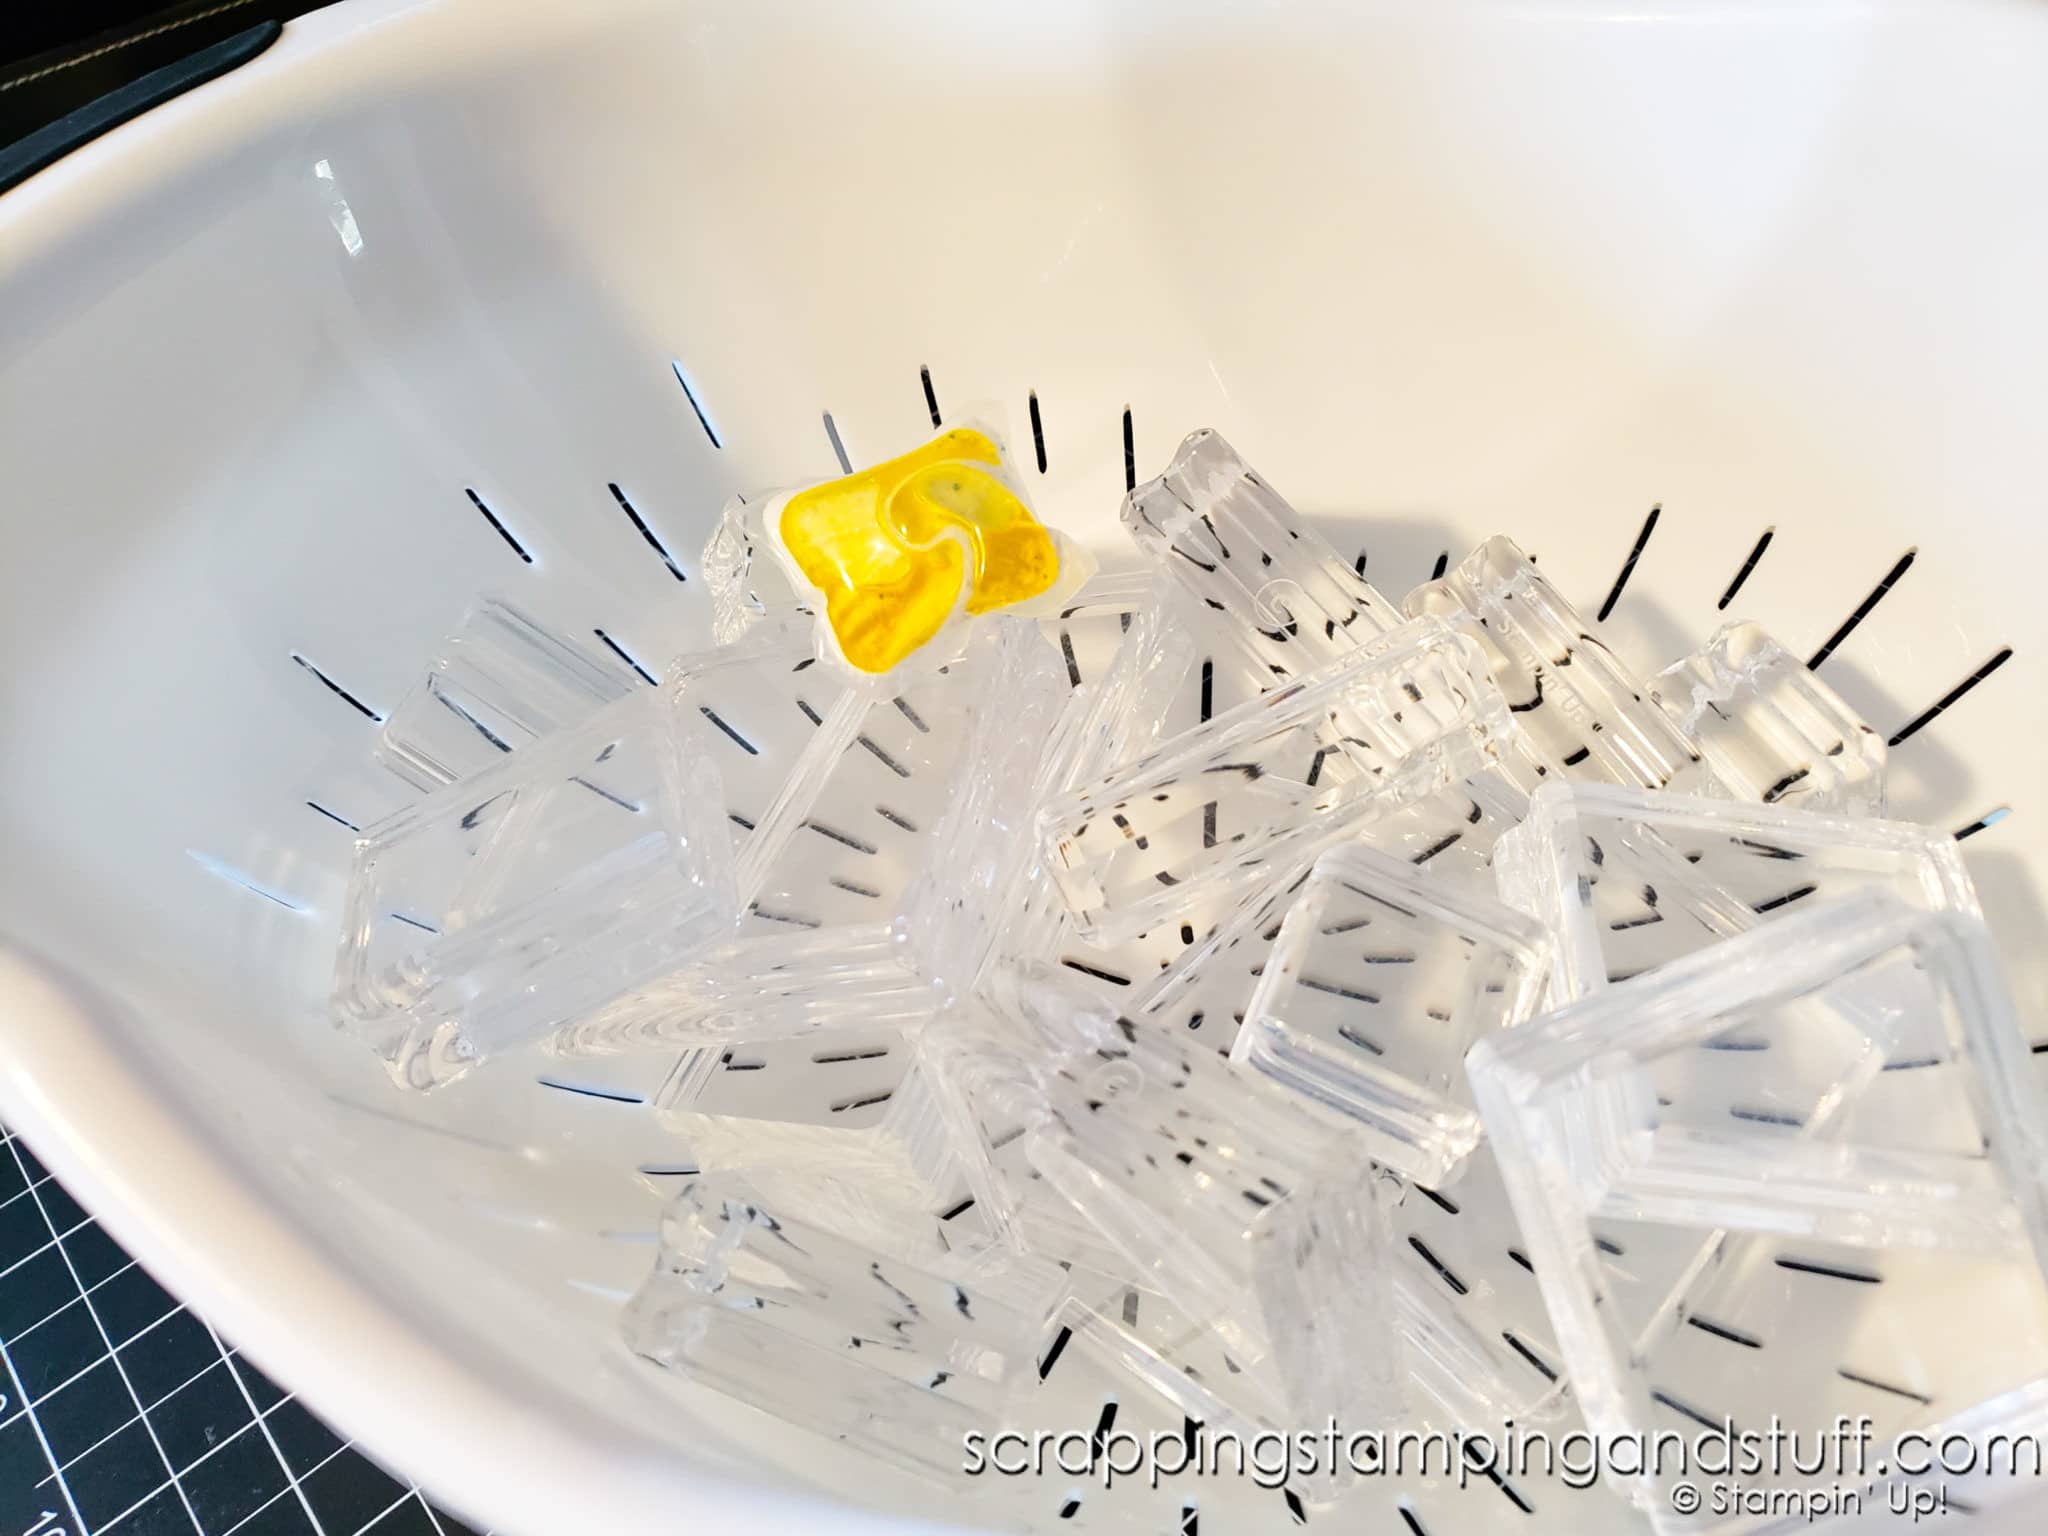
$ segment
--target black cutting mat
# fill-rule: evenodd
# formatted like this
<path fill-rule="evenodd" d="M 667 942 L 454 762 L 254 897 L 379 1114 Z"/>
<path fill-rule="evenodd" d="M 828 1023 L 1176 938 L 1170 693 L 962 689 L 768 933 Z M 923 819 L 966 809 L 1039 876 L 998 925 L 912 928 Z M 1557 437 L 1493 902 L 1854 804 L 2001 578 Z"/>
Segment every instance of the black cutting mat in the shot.
<path fill-rule="evenodd" d="M 429 1502 L 411 1480 L 390 1476 L 240 1356 L 235 1347 L 165 1291 L 110 1238 L 18 1139 L 0 1129 L 0 1492 L 0 1536 L 477 1536 L 471 1528 Z"/>

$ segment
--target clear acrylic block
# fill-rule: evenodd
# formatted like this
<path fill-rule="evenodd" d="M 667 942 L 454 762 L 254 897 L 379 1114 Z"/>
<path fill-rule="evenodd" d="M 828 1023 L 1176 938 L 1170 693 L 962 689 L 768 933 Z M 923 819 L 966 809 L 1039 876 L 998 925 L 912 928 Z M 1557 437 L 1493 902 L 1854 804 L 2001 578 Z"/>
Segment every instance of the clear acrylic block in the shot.
<path fill-rule="evenodd" d="M 1177 922 L 1179 913 L 1224 891 L 1246 891 L 1274 871 L 1311 858 L 1373 817 L 1391 813 L 1486 768 L 1505 717 L 1499 696 L 1473 673 L 1480 660 L 1471 645 L 1439 624 L 1424 622 L 1404 628 L 1174 738 L 1112 774 L 1049 802 L 1039 817 L 1043 858 L 1064 895 L 1075 930 L 1094 943 L 1112 943 Z"/>
<path fill-rule="evenodd" d="M 1364 823 L 1348 842 L 1401 861 L 1435 881 L 1483 898 L 1493 894 L 1492 853 L 1499 839 L 1526 816 L 1531 791 L 1541 785 L 1549 769 L 1535 758 L 1519 728 L 1511 722 L 1492 733 L 1483 767 L 1458 782 Z M 1220 916 L 1202 912 L 1183 929 L 1184 945 L 1150 981 L 1136 987 L 1126 1006 L 1133 1015 L 1164 1020 L 1202 1033 L 1221 1050 L 1232 1049 L 1287 908 L 1308 873 L 1305 865 L 1283 873 Z"/>
<path fill-rule="evenodd" d="M 1011 1389 L 1028 1371 L 1066 1295 L 1066 1278 L 1056 1266 L 987 1246 L 915 1264 L 889 1248 L 864 1244 L 774 1206 L 742 1180 L 692 1179 L 664 1213 L 657 1266 L 626 1309 L 625 1336 L 633 1351 L 770 1413 L 924 1477 L 951 1483 L 961 1475 L 965 1432 L 993 1429 Z"/>
<path fill-rule="evenodd" d="M 992 968 L 978 996 L 936 1017 L 916 1039 L 916 1059 L 950 1121 L 954 1148 L 976 1213 L 999 1238 L 1084 1272 L 1124 1278 L 1127 1263 L 1088 1218 L 1073 1207 L 1029 1160 L 1026 1133 L 1048 1119 L 1047 1084 L 1056 1073 L 1097 1049 L 1124 1047 L 1134 1026 L 1116 1007 L 1069 970 L 1042 964 L 1005 961 Z"/>
<path fill-rule="evenodd" d="M 694 725 L 653 690 L 642 690 L 371 827 L 358 839 L 336 971 L 334 1002 L 343 1023 L 376 1042 L 401 1080 L 421 1087 L 444 1081 L 491 1053 L 540 1040 L 561 1025 L 680 964 L 730 930 L 734 905 L 731 844 L 716 777 L 707 771 Z"/>
<path fill-rule="evenodd" d="M 1597 1435 L 1779 1419 L 1790 1427 L 1826 1426 L 1837 1413 L 1872 1416 L 1881 1448 L 1896 1431 L 1931 1424 L 2041 1377 L 2048 1362 L 2047 1129 L 2023 1036 L 1982 923 L 1961 913 L 1916 911 L 1885 891 L 1867 891 L 1810 908 L 1476 1045 L 1468 1067 L 1575 1390 Z M 1655 1478 L 1621 1481 L 1663 1530 L 1689 1530 Z M 1772 1344 L 1836 1363 L 1834 1372 L 1773 1369 Z M 1946 1319 L 1934 1348 L 1923 1331 L 1930 1304 Z"/>
<path fill-rule="evenodd" d="M 1392 1212 L 1396 1315 L 1403 1340 L 1409 1408 L 1415 1422 L 1440 1430 L 1496 1430 L 1506 1422 L 1530 1423 L 1552 1419 L 1563 1408 L 1562 1359 L 1536 1280 L 1518 1243 L 1518 1230 L 1492 1147 L 1482 1141 L 1454 1189 L 1440 1190 L 1409 1181 Z M 1596 1241 L 1607 1242 L 1608 1226 L 1595 1223 Z"/>
<path fill-rule="evenodd" d="M 905 963 L 945 996 L 962 996 L 987 969 L 1031 874 L 1034 857 L 1034 817 L 1046 775 L 1046 746 L 1076 690 L 1069 674 L 1079 675 L 1070 628 L 1061 629 L 1068 646 L 1064 660 L 1035 625 L 1025 620 L 998 618 L 978 631 L 965 664 L 974 673 L 978 695 L 950 788 L 932 829 L 929 856 L 904 893 L 892 923 Z"/>
<path fill-rule="evenodd" d="M 656 1110 L 687 1144 L 704 1169 L 733 1170 L 809 1158 L 823 1169 L 832 1158 L 913 1176 L 920 1189 L 941 1184 L 953 1169 L 950 1135 L 914 1062 L 911 1041 L 917 1030 L 862 1023 L 793 1039 L 750 1039 L 743 1044 L 689 1052 L 680 1060 L 654 1101 Z"/>
<path fill-rule="evenodd" d="M 998 1238 L 1045 1257 L 1112 1272 L 1121 1264 L 1087 1225 L 1048 1188 L 1025 1156 L 1024 1133 L 1045 1118 L 1045 1082 L 1061 1067 L 1098 1048 L 1121 1043 L 1126 1025 L 1085 991 L 1043 967 L 1002 965 L 991 974 L 986 992 L 954 1004 L 932 1020 L 915 1040 L 915 1059 L 950 1130 L 963 1181 L 983 1222 Z"/>
<path fill-rule="evenodd" d="M 1704 756 L 1725 789 L 1736 798 L 1821 812 L 1880 815 L 1884 813 L 1886 744 L 1824 681 L 1753 622 L 1724 626 L 1701 648 L 1650 679 L 1649 694 Z"/>
<path fill-rule="evenodd" d="M 1475 1040 L 1539 1012 L 1547 982 L 1548 946 L 1542 930 L 1528 917 L 1418 871 L 1411 862 L 1349 844 L 1322 855 L 1284 920 L 1232 1049 L 1232 1059 L 1355 1125 L 1366 1149 L 1382 1166 L 1432 1187 L 1447 1183 L 1479 1141 L 1482 1129 L 1464 1082 L 1464 1055 Z"/>
<path fill-rule="evenodd" d="M 681 714 L 701 716 L 734 825 L 741 916 L 726 941 L 564 1034 L 556 1043 L 565 1052 L 608 1053 L 650 1044 L 708 1047 L 737 1040 L 765 1041 L 858 1023 L 915 1023 L 944 1001 L 942 993 L 912 968 L 901 925 L 918 878 L 948 853 L 935 834 L 959 791 L 979 709 L 1015 680 L 1005 636 L 1028 640 L 1048 662 L 1051 647 L 1023 621 L 1001 621 L 979 631 L 965 658 L 885 687 L 853 683 L 813 659 L 807 623 L 767 622 L 734 645 L 677 661 L 669 686 Z"/>
<path fill-rule="evenodd" d="M 1510 539 L 1499 535 L 1485 542 L 1449 573 L 1410 592 L 1403 606 L 1410 616 L 1435 615 L 1455 623 L 1484 648 L 1496 684 L 1541 755 L 1575 778 L 1702 793 L 1713 779 L 1698 751 L 1648 698 L 1646 687 L 1590 631 L 1590 626 Z"/>
<path fill-rule="evenodd" d="M 1193 1327 L 1215 1336 L 1237 1373 L 1211 1386 L 1253 1416 L 1380 1423 L 1398 1414 L 1397 1354 L 1384 1326 L 1391 1300 L 1386 1228 L 1367 1163 L 1346 1135 L 1301 1115 L 1291 1104 L 1205 1047 L 1152 1026 L 1132 1026 L 1122 1042 L 1062 1067 L 1047 1086 L 1047 1116 L 1026 1134 L 1031 1164 L 1118 1250 L 1127 1276 L 1167 1297 Z"/>
<path fill-rule="evenodd" d="M 1607 983 L 1634 977 L 1728 936 L 1834 895 L 1880 887 L 1923 909 L 1979 912 L 1972 885 L 1952 836 L 1920 826 L 1596 785 L 1547 785 L 1532 798 L 1528 818 L 1496 846 L 1495 875 L 1502 900 L 1539 920 L 1554 936 L 1557 952 L 1551 992 L 1553 1004 L 1583 996 Z"/>
<path fill-rule="evenodd" d="M 2011 1160 L 2048 1146 L 2048 1129 L 2032 1098 L 2029 1052 L 1978 919 L 1916 911 L 1875 890 L 1825 903 L 1562 1010 L 1527 1032 L 1491 1037 L 1483 1056 L 1490 1071 L 1541 1117 L 1583 1195 L 1614 1220 L 1677 1220 L 1708 1214 L 1709 1224 L 1882 1246 L 1946 1244 L 1996 1250 L 2028 1241 L 2035 1212 L 2024 1197 L 2039 1173 Z"/>
<path fill-rule="evenodd" d="M 557 633 L 502 598 L 490 594 L 479 599 L 421 681 L 404 696 L 380 729 L 375 753 L 385 766 L 416 788 L 429 791 L 490 768 L 503 755 L 566 726 L 576 724 L 638 686 L 636 679 Z"/>
<path fill-rule="evenodd" d="M 930 1017 L 941 1001 L 929 984 L 903 966 L 897 934 L 889 924 L 872 923 L 799 931 L 788 937 L 726 939 L 706 949 L 700 957 L 584 1016 L 549 1038 L 549 1049 L 565 1057 L 617 1055 L 664 1049 L 690 1049 L 786 1039 L 842 1029 L 855 1017 L 864 1025 L 913 1029 Z"/>
<path fill-rule="evenodd" d="M 1164 474 L 1131 490 L 1123 505 L 1123 522 L 1138 546 L 1205 608 L 1221 615 L 1235 638 L 1277 679 L 1301 675 L 1401 624 L 1400 609 L 1383 597 L 1240 458 L 1220 434 L 1205 428 L 1184 439 Z"/>

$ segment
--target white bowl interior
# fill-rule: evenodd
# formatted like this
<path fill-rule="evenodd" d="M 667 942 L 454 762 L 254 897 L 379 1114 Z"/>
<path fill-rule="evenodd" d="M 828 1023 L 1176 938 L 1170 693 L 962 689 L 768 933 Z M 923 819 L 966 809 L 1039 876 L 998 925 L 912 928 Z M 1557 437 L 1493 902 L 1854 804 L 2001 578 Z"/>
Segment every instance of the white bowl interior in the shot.
<path fill-rule="evenodd" d="M 398 800 L 369 757 L 373 711 L 388 710 L 476 592 L 500 589 L 579 632 L 602 627 L 651 666 L 709 634 L 696 553 L 728 493 L 833 470 L 826 415 L 856 461 L 900 450 L 930 428 L 920 369 L 945 407 L 992 401 L 1024 445 L 1035 394 L 1048 454 L 1033 491 L 1052 520 L 1113 548 L 1128 414 L 1141 477 L 1195 426 L 1220 428 L 1393 597 L 1490 532 L 1510 531 L 1589 614 L 1599 611 L 1655 506 L 1662 511 L 1601 633 L 1647 671 L 1739 616 L 1812 654 L 1894 574 L 1896 582 L 1828 655 L 1823 675 L 1883 733 L 1898 732 L 2009 646 L 2013 658 L 1891 753 L 1895 813 L 1955 828 L 1993 818 L 1966 846 L 2031 1026 L 2048 1033 L 2040 882 L 2048 555 L 2048 201 L 2048 11 L 2022 5 L 1711 7 L 1626 17 L 1595 6 L 937 6 L 357 3 L 305 18 L 255 63 L 90 146 L 0 201 L 0 849 L 0 934 L 114 999 L 79 1026 L 122 1091 L 84 1093 L 33 1028 L 8 1040 L 7 1110 L 51 1131 L 60 1170 L 94 1162 L 135 1204 L 108 1219 L 205 1293 L 264 1258 L 173 1249 L 151 1208 L 153 1132 L 114 1113 L 138 1089 L 203 1150 L 201 1173 L 260 1201 L 263 1240 L 296 1244 L 447 1354 L 540 1455 L 443 1469 L 448 1495 L 501 1521 L 548 1503 L 572 1445 L 586 1476 L 637 1457 L 705 1480 L 728 1453 L 837 1492 L 900 1493 L 858 1461 L 709 1399 L 676 1400 L 615 1343 L 614 1307 L 645 1267 L 664 1169 L 683 1162 L 644 1104 L 668 1060 L 543 1061 L 410 1098 L 323 1018 L 349 834 Z M 1500 1518 L 1497 1490 L 1404 1493 L 1435 1536 Z M 317 1331 L 305 1298 L 257 1290 L 223 1331 Z M 1091 1426 L 1104 1388 L 1084 1365 L 1048 1380 L 1050 1421 Z M 1589 1497 L 1545 1500 L 1536 1523 L 1621 1520 Z M 1016 1488 L 1020 1509 L 1056 1517 L 1067 1487 Z M 1767 528 L 1773 541 L 1725 612 L 1716 605 Z M 1212 1494 L 1284 1526 L 1274 1494 Z M 611 487 L 692 578 L 678 584 Z M 318 1378 L 293 1382 L 319 1406 L 349 1394 Z M 402 1382 L 402 1360 L 354 1366 Z"/>

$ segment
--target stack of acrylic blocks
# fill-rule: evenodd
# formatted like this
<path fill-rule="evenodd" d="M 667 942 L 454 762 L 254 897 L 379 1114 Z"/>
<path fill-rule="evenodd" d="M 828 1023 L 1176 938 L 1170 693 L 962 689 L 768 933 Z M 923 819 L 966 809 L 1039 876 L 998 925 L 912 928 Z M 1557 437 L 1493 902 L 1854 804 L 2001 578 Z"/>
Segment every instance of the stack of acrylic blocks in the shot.
<path fill-rule="evenodd" d="M 1498 1429 L 1505 1420 L 1575 1415 L 1605 1436 L 1871 1415 L 1881 1437 L 1914 1427 L 2032 1430 L 2048 1402 L 2048 1139 L 2024 1040 L 1951 838 L 1883 818 L 1885 745 L 1821 680 L 1753 625 L 1732 625 L 1652 679 L 1635 677 L 1513 543 L 1497 536 L 1397 605 L 1375 590 L 1216 435 L 1200 431 L 1122 507 L 1136 559 L 1105 573 L 1035 521 L 991 434 L 966 427 L 849 480 L 734 501 L 704 555 L 721 644 L 674 660 L 651 690 L 499 601 L 485 600 L 384 731 L 384 759 L 427 797 L 361 836 L 335 1005 L 409 1086 L 431 1088 L 514 1049 L 681 1057 L 656 1108 L 698 1169 L 662 1220 L 660 1258 L 625 1317 L 638 1354 L 942 1484 L 960 1476 L 962 1436 L 1002 1424 L 1055 1329 L 1209 1426 Z M 716 1091 L 735 1050 L 876 1037 L 902 1043 L 883 1086 L 814 1114 Z M 2002 1340 L 1899 1348 L 1930 1300 L 2003 1315 Z M 1692 1527 L 1653 1474 L 1613 1479 L 1662 1528 Z M 1342 1468 L 1306 1481 L 1315 1499 L 1346 1497 Z M 1779 1369 L 1770 1343 L 1798 1339 L 1807 1369 Z"/>

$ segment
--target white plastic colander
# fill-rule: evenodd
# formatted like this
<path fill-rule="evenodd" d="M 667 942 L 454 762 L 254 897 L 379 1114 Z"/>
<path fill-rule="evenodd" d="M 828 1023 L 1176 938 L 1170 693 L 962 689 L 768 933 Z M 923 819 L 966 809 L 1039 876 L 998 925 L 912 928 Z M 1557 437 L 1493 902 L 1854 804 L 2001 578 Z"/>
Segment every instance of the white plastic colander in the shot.
<path fill-rule="evenodd" d="M 903 450 L 953 401 L 1003 401 L 1045 516 L 1109 549 L 1128 464 L 1149 477 L 1189 428 L 1219 427 L 1393 597 L 1491 532 L 1510 531 L 1629 661 L 1652 670 L 1735 616 L 1758 618 L 1888 735 L 1894 814 L 1959 829 L 2029 1026 L 2048 1039 L 2043 766 L 2048 694 L 2048 6 L 2018 3 L 1243 5 L 702 4 L 694 0 L 354 0 L 296 21 L 255 61 L 87 145 L 0 200 L 0 1111 L 154 1271 L 348 1433 L 500 1531 L 886 1528 L 843 1501 L 919 1497 L 857 1458 L 706 1394 L 678 1396 L 617 1342 L 616 1304 L 648 1266 L 654 1212 L 683 1155 L 644 1105 L 670 1060 L 547 1061 L 409 1097 L 324 1016 L 350 832 L 397 802 L 368 753 L 373 730 L 477 592 L 501 590 L 574 635 L 600 629 L 649 668 L 710 633 L 696 556 L 725 496 Z M 1386 1487 L 1377 1530 L 1459 1531 L 1634 1528 L 1605 1493 Z M 1164 1531 L 1194 1493 L 1204 1532 L 1287 1527 L 1287 1506 L 1249 1483 L 1108 1494 L 1053 1479 L 1007 1490 L 1020 1515 L 1085 1523 L 1127 1506 Z M 1107 1381 L 1078 1351 L 1045 1376 L 1041 1419 L 1092 1429 Z M 846 1078 L 794 1051 L 748 1086 L 798 1111 Z M 1908 1353 L 2000 1321 L 1931 1307 Z M 1780 1350 L 1774 1371 L 1832 1371 L 1834 1329 Z M 989 1506 L 924 1502 L 927 1514 L 991 1518 Z"/>

